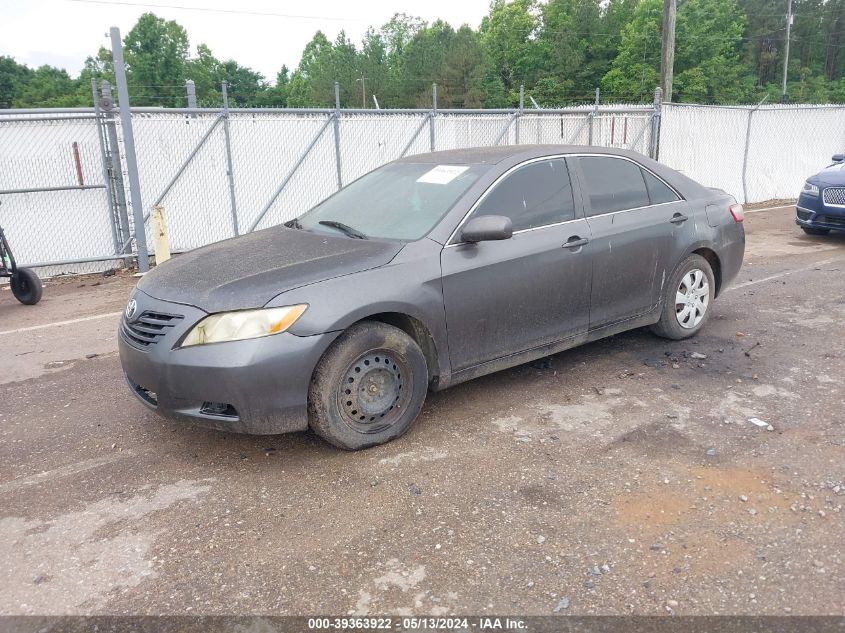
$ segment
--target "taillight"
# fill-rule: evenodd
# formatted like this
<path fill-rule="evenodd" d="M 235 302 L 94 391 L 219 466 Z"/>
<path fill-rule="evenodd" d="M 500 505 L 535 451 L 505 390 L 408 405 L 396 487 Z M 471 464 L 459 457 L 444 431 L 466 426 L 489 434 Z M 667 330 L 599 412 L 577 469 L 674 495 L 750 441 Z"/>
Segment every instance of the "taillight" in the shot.
<path fill-rule="evenodd" d="M 729 210 L 733 218 L 736 223 L 742 223 L 744 219 L 744 212 L 743 205 L 738 203 L 730 206 Z"/>

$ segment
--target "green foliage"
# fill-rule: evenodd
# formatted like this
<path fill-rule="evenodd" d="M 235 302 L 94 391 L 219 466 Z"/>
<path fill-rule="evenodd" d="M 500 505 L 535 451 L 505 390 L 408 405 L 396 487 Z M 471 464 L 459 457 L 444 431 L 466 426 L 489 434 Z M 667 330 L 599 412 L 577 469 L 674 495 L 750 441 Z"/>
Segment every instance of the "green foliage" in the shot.
<path fill-rule="evenodd" d="M 124 55 L 127 66 L 127 81 L 129 85 L 130 101 L 136 105 L 185 106 L 185 97 L 184 84 L 187 78 L 187 68 L 189 45 L 186 30 L 174 21 L 167 21 L 150 13 L 144 13 L 124 39 Z"/>
<path fill-rule="evenodd" d="M 438 85 L 438 106 L 458 108 L 500 108 L 517 106 L 520 84 L 542 107 L 592 101 L 595 88 L 601 86 L 603 101 L 649 102 L 659 81 L 663 0 L 493 0 L 477 29 L 465 24 L 457 28 L 439 19 L 430 24 L 417 17 L 396 13 L 380 28 L 369 28 L 360 43 L 352 42 L 343 30 L 332 40 L 318 30 L 306 46 L 294 71 L 282 66 L 273 82 L 234 60 L 218 60 L 202 42 L 192 50 L 184 27 L 146 12 L 124 38 L 124 46 L 132 105 L 185 106 L 185 80 L 193 79 L 200 106 L 221 106 L 221 81 L 227 81 L 230 106 L 303 107 L 335 107 L 335 82 L 339 83 L 341 107 L 374 107 L 373 94 L 382 107 L 431 107 L 432 82 Z M 785 8 L 779 0 L 680 0 L 677 17 L 673 101 L 720 103 L 780 102 L 784 52 Z M 793 0 L 794 14 L 787 91 L 790 100 L 800 102 L 845 102 L 845 0 Z M 92 81 L 115 83 L 111 52 L 102 48 L 87 59 L 77 79 L 49 65 L 33 69 L 8 57 L 0 57 L 0 108 L 90 105 Z"/>
<path fill-rule="evenodd" d="M 33 71 L 26 66 L 18 63 L 12 58 L 7 56 L 0 56 L 0 107 L 4 108 L 8 108 L 12 107 L 13 102 L 18 99 L 20 94 L 26 87 L 33 73 Z"/>
<path fill-rule="evenodd" d="M 602 78 L 601 87 L 606 99 L 636 102 L 649 100 L 659 80 L 660 48 L 660 39 L 662 20 L 662 0 L 641 0 L 634 10 L 630 21 L 623 27 L 620 47 L 608 73 Z"/>

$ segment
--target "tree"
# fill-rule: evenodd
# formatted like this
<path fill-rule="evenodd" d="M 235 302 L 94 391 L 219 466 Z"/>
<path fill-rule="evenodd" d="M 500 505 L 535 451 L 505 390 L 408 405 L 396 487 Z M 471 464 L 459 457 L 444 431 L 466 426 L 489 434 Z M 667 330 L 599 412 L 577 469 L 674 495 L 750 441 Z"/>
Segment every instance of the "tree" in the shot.
<path fill-rule="evenodd" d="M 257 105 L 258 96 L 268 87 L 265 77 L 261 74 L 249 68 L 239 65 L 235 60 L 228 60 L 221 63 L 219 68 L 220 72 L 219 76 L 220 82 L 227 81 L 227 91 L 230 107 Z"/>
<path fill-rule="evenodd" d="M 220 102 L 221 63 L 212 53 L 209 47 L 202 43 L 196 48 L 197 54 L 186 63 L 186 78 L 194 81 L 198 104 L 202 106 L 218 106 Z"/>
<path fill-rule="evenodd" d="M 291 78 L 288 101 L 288 107 L 332 107 L 334 103 L 334 81 L 332 44 L 321 31 L 317 31 L 312 39 L 305 47 L 299 66 Z"/>
<path fill-rule="evenodd" d="M 482 47 L 497 70 L 503 84 L 507 90 L 516 89 L 522 83 L 533 85 L 535 77 L 539 74 L 538 61 L 540 54 L 535 37 L 540 29 L 540 18 L 536 10 L 536 0 L 493 0 L 489 15 L 483 18 L 480 30 Z"/>
<path fill-rule="evenodd" d="M 26 66 L 15 61 L 12 57 L 4 56 L 0 56 L 0 108 L 11 108 L 17 97 L 27 84 L 32 74 L 32 70 Z"/>
<path fill-rule="evenodd" d="M 745 17 L 740 11 L 735 0 L 686 0 L 679 8 L 677 20 L 675 64 L 676 71 L 674 100 L 707 102 L 714 101 L 742 101 L 750 97 L 751 85 L 745 80 L 748 74 L 740 63 L 740 48 L 745 27 Z"/>
<path fill-rule="evenodd" d="M 275 85 L 266 87 L 256 96 L 256 105 L 267 107 L 285 107 L 288 101 L 290 77 L 288 67 L 284 65 L 277 73 Z"/>
<path fill-rule="evenodd" d="M 446 78 L 446 60 L 455 36 L 455 31 L 448 23 L 439 20 L 431 25 L 418 31 L 404 49 L 401 65 L 403 72 L 401 89 L 404 105 L 414 107 L 431 107 L 431 83 L 438 82 L 438 102 L 444 106 L 450 103 L 450 86 Z"/>
<path fill-rule="evenodd" d="M 150 13 L 144 13 L 124 38 L 124 53 L 127 66 L 127 80 L 133 105 L 148 105 L 179 106 L 185 104 L 185 95 L 184 84 L 187 78 L 187 73 L 189 46 L 188 38 L 184 28 L 174 21 L 167 21 Z"/>
<path fill-rule="evenodd" d="M 90 105 L 92 98 L 90 91 L 90 83 L 87 97 L 80 104 L 80 96 L 76 94 L 77 82 L 71 79 L 66 70 L 44 65 L 34 71 L 28 78 L 25 84 L 17 92 L 14 105 L 18 107 L 71 107 L 81 105 Z"/>
<path fill-rule="evenodd" d="M 623 29 L 619 51 L 609 70 L 602 79 L 601 87 L 607 98 L 635 102 L 648 101 L 659 82 L 660 38 L 662 23 L 662 0 L 642 0 L 634 9 L 631 20 Z"/>

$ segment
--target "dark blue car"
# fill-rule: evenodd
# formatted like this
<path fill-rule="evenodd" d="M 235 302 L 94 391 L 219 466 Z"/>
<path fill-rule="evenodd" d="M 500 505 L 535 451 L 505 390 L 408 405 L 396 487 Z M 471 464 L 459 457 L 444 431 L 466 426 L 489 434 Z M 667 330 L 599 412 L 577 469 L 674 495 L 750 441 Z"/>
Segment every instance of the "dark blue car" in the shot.
<path fill-rule="evenodd" d="M 834 163 L 822 171 L 808 178 L 803 187 L 796 206 L 797 215 L 796 222 L 808 235 L 824 235 L 833 230 L 845 231 L 845 155 L 837 154 L 832 157 Z"/>

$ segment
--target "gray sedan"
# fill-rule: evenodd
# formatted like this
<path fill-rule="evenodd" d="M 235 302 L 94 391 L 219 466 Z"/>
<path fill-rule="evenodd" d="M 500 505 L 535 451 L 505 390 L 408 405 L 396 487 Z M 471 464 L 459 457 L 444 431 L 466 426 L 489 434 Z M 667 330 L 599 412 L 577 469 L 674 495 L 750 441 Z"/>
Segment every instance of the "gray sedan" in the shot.
<path fill-rule="evenodd" d="M 164 263 L 144 277 L 132 295 L 119 329 L 120 357 L 130 388 L 143 403 L 164 416 L 231 431 L 269 435 L 311 428 L 332 444 L 345 449 L 359 449 L 388 441 L 403 434 L 416 419 L 427 393 L 633 328 L 648 326 L 658 335 L 675 340 L 693 336 L 706 324 L 713 301 L 738 272 L 745 252 L 742 207 L 722 191 L 709 189 L 637 153 L 622 150 L 564 146 L 507 146 L 446 151 L 404 158 L 370 172 L 299 217 L 285 224 L 201 248 Z"/>

